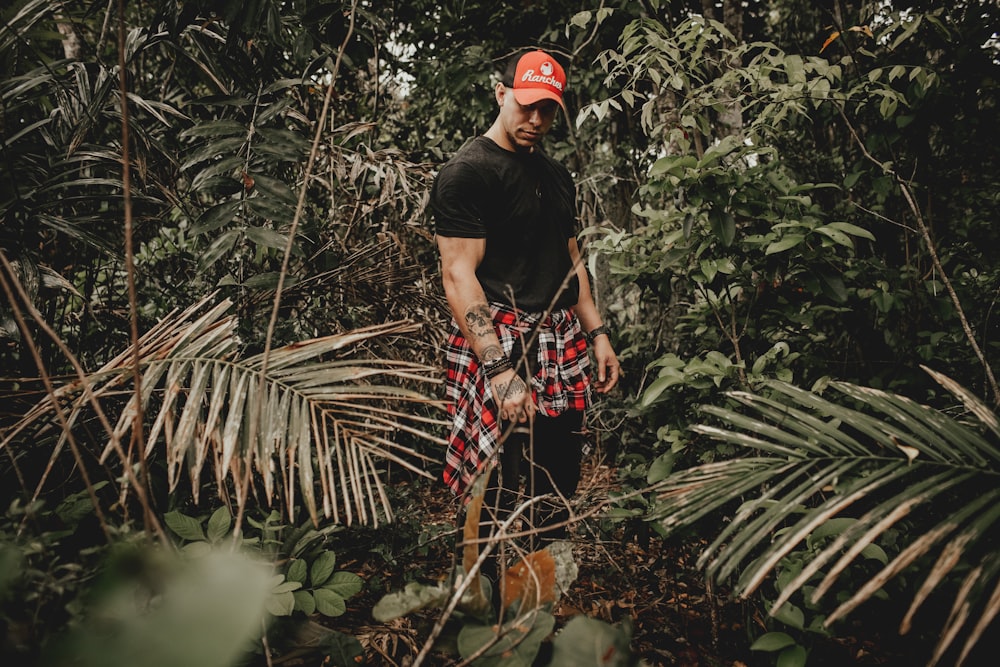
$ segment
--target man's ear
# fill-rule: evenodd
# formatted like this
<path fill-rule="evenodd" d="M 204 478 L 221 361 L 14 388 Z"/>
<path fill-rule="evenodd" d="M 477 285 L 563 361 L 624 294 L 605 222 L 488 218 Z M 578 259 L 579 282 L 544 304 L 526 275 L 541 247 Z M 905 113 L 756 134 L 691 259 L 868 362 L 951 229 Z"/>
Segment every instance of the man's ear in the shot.
<path fill-rule="evenodd" d="M 507 87 L 502 83 L 497 83 L 495 87 L 495 98 L 499 106 L 502 107 L 504 102 L 505 97 L 507 93 Z"/>

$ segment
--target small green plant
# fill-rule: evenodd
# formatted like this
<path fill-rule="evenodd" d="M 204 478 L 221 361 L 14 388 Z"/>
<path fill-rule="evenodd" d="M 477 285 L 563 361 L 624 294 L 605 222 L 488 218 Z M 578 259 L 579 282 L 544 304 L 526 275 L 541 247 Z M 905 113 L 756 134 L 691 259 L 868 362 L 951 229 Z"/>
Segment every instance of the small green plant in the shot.
<path fill-rule="evenodd" d="M 628 625 L 616 626 L 584 617 L 577 617 L 553 635 L 556 623 L 552 608 L 559 595 L 576 578 L 577 570 L 569 544 L 556 542 L 539 551 L 527 554 L 506 573 L 499 600 L 490 600 L 489 586 L 483 586 L 486 602 L 473 591 L 474 584 L 460 593 L 465 578 L 463 566 L 457 566 L 453 580 L 434 584 L 408 583 L 403 590 L 385 595 L 374 607 L 373 615 L 378 621 L 386 622 L 424 609 L 444 609 L 451 617 L 446 619 L 454 640 L 452 648 L 462 657 L 463 663 L 481 667 L 528 665 L 551 667 L 626 667 L 640 664 L 630 647 L 631 629 Z M 436 645 L 442 648 L 450 642 L 438 641 Z"/>
<path fill-rule="evenodd" d="M 817 585 L 827 574 L 817 570 L 798 591 L 778 608 L 774 608 L 775 597 L 762 594 L 765 610 L 770 614 L 769 631 L 754 640 L 750 650 L 773 653 L 777 665 L 784 667 L 801 667 L 807 664 L 808 655 L 817 639 L 832 636 L 825 624 L 829 611 L 828 606 L 811 599 Z M 828 520 L 811 533 L 798 548 L 783 557 L 775 569 L 774 590 L 779 596 L 803 571 L 836 537 L 858 522 L 856 518 L 838 517 Z M 886 550 L 872 542 L 861 551 L 861 560 L 853 562 L 842 575 L 842 586 L 852 586 L 871 577 L 873 573 L 870 562 L 888 565 L 889 559 Z M 887 593 L 882 589 L 873 596 L 878 599 L 887 599 Z M 776 532 L 776 539 L 791 529 L 785 528 Z M 835 596 L 839 602 L 846 598 L 844 593 Z M 752 571 L 758 563 L 754 562 L 745 571 Z"/>
<path fill-rule="evenodd" d="M 267 603 L 267 611 L 275 616 L 290 616 L 297 611 L 307 615 L 318 613 L 330 617 L 342 616 L 346 611 L 346 600 L 362 590 L 363 582 L 359 576 L 351 572 L 335 570 L 337 555 L 323 546 L 326 535 L 338 528 L 333 526 L 320 530 L 315 529 L 308 523 L 294 530 L 280 523 L 280 515 L 274 510 L 262 522 L 249 518 L 246 523 L 260 535 L 245 538 L 242 529 L 234 534 L 231 512 L 224 505 L 207 517 L 197 518 L 175 511 L 165 514 L 164 519 L 169 529 L 184 541 L 183 550 L 197 553 L 211 551 L 213 547 L 229 541 L 244 548 L 255 548 L 281 567 L 271 578 L 271 595 Z"/>

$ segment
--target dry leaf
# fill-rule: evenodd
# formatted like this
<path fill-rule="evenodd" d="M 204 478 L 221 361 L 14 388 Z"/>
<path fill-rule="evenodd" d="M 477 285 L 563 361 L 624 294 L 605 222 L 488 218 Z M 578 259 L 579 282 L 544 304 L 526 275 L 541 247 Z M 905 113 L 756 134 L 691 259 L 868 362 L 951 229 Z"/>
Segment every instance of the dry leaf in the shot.
<path fill-rule="evenodd" d="M 555 562 L 548 551 L 544 550 L 527 554 L 506 572 L 503 582 L 502 602 L 505 609 L 517 600 L 522 600 L 522 612 L 528 605 L 535 606 L 556 600 L 556 591 Z"/>

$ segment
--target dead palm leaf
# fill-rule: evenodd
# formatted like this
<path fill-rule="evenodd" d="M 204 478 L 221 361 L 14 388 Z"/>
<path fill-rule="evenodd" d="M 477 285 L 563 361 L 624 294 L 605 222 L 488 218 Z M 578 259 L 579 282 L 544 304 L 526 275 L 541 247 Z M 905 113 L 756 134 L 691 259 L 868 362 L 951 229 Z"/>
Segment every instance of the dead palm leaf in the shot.
<path fill-rule="evenodd" d="M 141 407 L 132 388 L 132 349 L 127 349 L 85 380 L 90 394 L 105 405 L 118 398 L 121 408 L 100 458 L 103 463 L 122 450 L 112 445 L 128 440 L 136 412 L 141 408 L 147 430 L 145 457 L 163 456 L 169 488 L 173 491 L 187 474 L 195 503 L 206 466 L 211 469 L 222 497 L 228 490 L 243 491 L 244 480 L 253 476 L 266 501 L 280 500 L 293 520 L 296 506 L 303 503 L 314 521 L 321 515 L 337 522 L 378 524 L 380 516 L 393 519 L 384 483 L 384 462 L 391 462 L 417 475 L 432 477 L 425 467 L 435 459 L 402 442 L 421 439 L 440 444 L 444 442 L 431 432 L 441 421 L 421 414 L 437 403 L 405 385 L 437 381 L 437 371 L 432 367 L 397 361 L 346 357 L 347 353 L 372 338 L 409 334 L 417 327 L 407 322 L 391 323 L 297 343 L 270 352 L 265 371 L 263 355 L 239 356 L 235 318 L 227 314 L 231 305 L 227 300 L 212 306 L 207 299 L 185 311 L 162 320 L 138 340 L 142 377 Z M 57 405 L 67 412 L 68 424 L 75 425 L 86 419 L 90 399 L 82 381 L 65 384 L 29 411 L 0 441 L 0 449 L 39 441 L 58 426 L 54 418 Z M 56 434 L 52 461 L 60 454 L 67 434 Z M 123 499 L 130 491 L 122 486 Z"/>
<path fill-rule="evenodd" d="M 945 581 L 957 579 L 952 609 L 928 664 L 935 665 L 959 637 L 964 638 L 956 664 L 961 664 L 1000 610 L 1000 555 L 994 547 L 1000 534 L 1000 450 L 996 414 L 951 380 L 930 373 L 960 400 L 976 421 L 967 424 L 902 396 L 836 381 L 829 385 L 860 408 L 847 407 L 785 383 L 770 382 L 768 396 L 737 392 L 729 395 L 742 409 L 706 407 L 705 411 L 721 420 L 723 427 L 701 424 L 694 431 L 748 450 L 753 454 L 677 472 L 655 487 L 659 500 L 650 517 L 670 530 L 692 523 L 736 501 L 743 501 L 730 523 L 702 553 L 699 563 L 714 580 L 735 579 L 735 593 L 743 598 L 754 592 L 788 554 L 802 547 L 811 534 L 831 519 L 849 517 L 846 529 L 812 555 L 800 574 L 784 585 L 770 612 L 774 613 L 817 575 L 821 581 L 810 594 L 814 603 L 823 598 L 852 563 L 904 518 L 912 525 L 898 539 L 903 540 L 901 551 L 868 581 L 863 581 L 826 619 L 827 626 L 848 615 L 900 573 L 918 571 L 923 579 L 899 625 L 901 633 L 909 631 L 914 614 Z"/>

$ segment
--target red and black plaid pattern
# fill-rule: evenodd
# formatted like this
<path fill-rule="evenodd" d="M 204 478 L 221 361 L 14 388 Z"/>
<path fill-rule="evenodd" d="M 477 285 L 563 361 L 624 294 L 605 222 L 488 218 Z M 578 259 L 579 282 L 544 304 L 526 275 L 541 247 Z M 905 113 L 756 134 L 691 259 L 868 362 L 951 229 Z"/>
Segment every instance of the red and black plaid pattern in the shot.
<path fill-rule="evenodd" d="M 589 361 L 585 338 L 578 319 L 572 310 L 558 310 L 542 320 L 541 315 L 516 311 L 505 304 L 490 303 L 494 326 L 505 354 L 510 354 L 516 341 L 522 341 L 522 349 L 526 349 L 537 331 L 537 357 L 534 364 L 536 371 L 530 380 L 533 399 L 539 411 L 553 417 L 569 410 L 585 411 L 590 405 Z M 446 351 L 447 369 L 446 391 L 452 423 L 443 476 L 445 482 L 457 494 L 462 494 L 474 479 L 481 466 L 495 454 L 501 434 L 498 407 L 493 397 L 491 384 L 479 367 L 478 360 L 454 320 Z"/>

